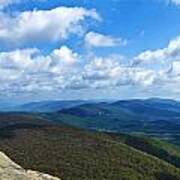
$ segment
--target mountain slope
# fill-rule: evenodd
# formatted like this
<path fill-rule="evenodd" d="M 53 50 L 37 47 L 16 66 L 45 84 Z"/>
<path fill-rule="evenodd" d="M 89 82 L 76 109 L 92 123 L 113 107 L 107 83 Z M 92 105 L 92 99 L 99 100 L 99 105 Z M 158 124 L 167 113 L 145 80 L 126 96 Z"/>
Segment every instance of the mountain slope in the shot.
<path fill-rule="evenodd" d="M 146 135 L 152 137 L 157 137 L 168 141 L 177 145 L 180 145 L 180 107 L 179 102 L 168 100 L 151 99 L 147 100 L 139 100 L 119 101 L 112 103 L 97 103 L 85 104 L 71 108 L 61 110 L 56 113 L 42 115 L 50 120 L 58 122 L 62 122 L 82 128 L 89 129 L 93 129 L 101 131 L 116 132 L 120 133 L 141 134 Z"/>
<path fill-rule="evenodd" d="M 54 124 L 35 116 L 15 114 L 4 114 L 0 116 L 0 133 L 0 150 L 4 152 L 16 162 L 26 169 L 32 169 L 51 174 L 60 177 L 64 180 L 85 180 L 83 179 L 89 180 L 93 179 L 100 180 L 104 179 L 119 180 L 125 179 L 136 180 L 142 179 L 143 180 L 180 180 L 180 170 L 174 166 L 154 156 L 147 154 L 147 152 L 139 150 L 124 142 L 124 135 L 119 135 L 106 133 L 90 132 L 82 130 L 63 124 Z M 134 143 L 136 143 L 136 139 L 134 139 Z"/>
<path fill-rule="evenodd" d="M 118 107 L 119 109 L 123 109 L 135 114 L 142 118 L 146 118 L 146 120 L 162 119 L 165 120 L 170 118 L 172 119 L 176 119 L 176 117 L 180 117 L 180 103 L 176 101 L 172 100 L 160 99 L 149 99 L 145 100 L 130 100 L 118 101 L 114 103 L 110 104 L 114 107 Z"/>
<path fill-rule="evenodd" d="M 180 168 L 180 148 L 174 145 L 168 143 L 164 141 L 157 139 L 153 139 L 145 137 L 141 137 L 133 136 L 122 134 L 119 136 L 116 134 L 110 134 L 111 136 L 117 140 L 122 142 L 127 145 L 135 148 L 142 151 L 157 157 L 166 161 L 174 165 L 179 168 Z"/>

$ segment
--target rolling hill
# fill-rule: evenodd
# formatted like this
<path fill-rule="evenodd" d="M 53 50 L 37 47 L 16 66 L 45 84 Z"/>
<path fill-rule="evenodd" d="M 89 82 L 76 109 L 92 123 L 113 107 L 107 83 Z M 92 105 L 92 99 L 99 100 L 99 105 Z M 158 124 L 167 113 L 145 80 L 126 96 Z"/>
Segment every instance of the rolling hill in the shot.
<path fill-rule="evenodd" d="M 55 124 L 57 123 L 50 122 L 37 115 L 23 114 L 4 113 L 0 115 L 0 151 L 4 152 L 13 160 L 24 168 L 27 169 L 31 169 L 54 175 L 63 179 L 64 180 L 86 180 L 94 179 L 99 180 L 105 179 L 117 180 L 140 180 L 180 180 L 180 175 L 179 162 L 180 152 L 179 148 L 168 144 L 161 141 L 120 134 L 98 132 L 83 130 L 61 123 Z M 162 156 L 164 151 L 166 154 L 166 158 Z"/>
<path fill-rule="evenodd" d="M 56 122 L 63 122 L 75 126 L 82 128 L 101 131 L 122 133 L 139 134 L 146 135 L 152 137 L 158 137 L 178 145 L 180 145 L 180 103 L 172 100 L 154 99 L 150 99 L 146 100 L 135 100 L 119 101 L 111 103 L 94 103 L 84 104 L 70 108 L 66 109 L 60 109 L 57 113 L 52 113 L 40 114 L 44 117 Z"/>

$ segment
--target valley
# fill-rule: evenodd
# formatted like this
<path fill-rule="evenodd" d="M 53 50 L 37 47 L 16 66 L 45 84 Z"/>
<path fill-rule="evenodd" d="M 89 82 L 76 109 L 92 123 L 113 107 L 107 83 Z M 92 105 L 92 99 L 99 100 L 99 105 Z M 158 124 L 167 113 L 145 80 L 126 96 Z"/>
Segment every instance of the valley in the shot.
<path fill-rule="evenodd" d="M 140 180 L 180 180 L 180 140 L 179 136 L 180 132 L 180 103 L 171 100 L 157 99 L 149 99 L 147 100 L 134 100 L 107 102 L 82 101 L 56 102 L 50 101 L 50 106 L 47 102 L 31 103 L 27 105 L 21 105 L 24 109 L 18 110 L 17 107 L 10 111 L 5 111 L 0 113 L 0 151 L 4 152 L 10 158 L 24 168 L 50 174 L 64 180 L 70 180 L 74 179 L 83 180 L 90 180 L 94 179 L 99 180 L 105 179 L 106 180 Z"/>

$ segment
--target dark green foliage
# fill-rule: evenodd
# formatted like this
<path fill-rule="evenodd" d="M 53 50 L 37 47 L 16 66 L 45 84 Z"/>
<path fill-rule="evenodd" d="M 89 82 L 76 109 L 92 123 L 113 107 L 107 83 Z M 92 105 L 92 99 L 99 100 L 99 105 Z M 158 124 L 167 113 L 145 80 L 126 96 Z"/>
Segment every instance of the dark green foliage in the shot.
<path fill-rule="evenodd" d="M 160 180 L 173 178 L 173 180 L 180 180 L 180 170 L 174 166 L 153 156 L 147 154 L 134 148 L 130 145 L 126 145 L 125 142 L 128 138 L 123 135 L 118 135 L 94 132 L 90 132 L 82 130 L 62 124 L 57 125 L 55 124 L 49 123 L 37 117 L 31 116 L 9 115 L 5 114 L 0 116 L 0 128 L 4 133 L 0 138 L 0 150 L 3 151 L 23 167 L 37 170 L 61 177 L 64 180 L 123 180 Z"/>
<path fill-rule="evenodd" d="M 112 137 L 130 146 L 145 152 L 149 154 L 153 155 L 170 163 L 180 168 L 180 148 L 168 143 L 161 140 L 161 141 L 157 139 L 152 139 L 145 137 L 139 137 L 127 135 L 122 134 L 119 136 L 116 134 L 111 134 Z"/>

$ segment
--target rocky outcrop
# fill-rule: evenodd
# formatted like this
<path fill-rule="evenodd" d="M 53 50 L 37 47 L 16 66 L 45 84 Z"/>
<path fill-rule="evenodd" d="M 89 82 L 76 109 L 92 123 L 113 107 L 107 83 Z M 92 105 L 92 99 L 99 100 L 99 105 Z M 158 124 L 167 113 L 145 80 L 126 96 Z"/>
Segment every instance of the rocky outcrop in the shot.
<path fill-rule="evenodd" d="M 47 174 L 42 173 L 35 171 L 30 170 L 26 170 L 21 167 L 15 163 L 4 154 L 5 153 L 0 152 L 0 180 L 61 180 L 58 178 L 54 177 Z"/>

